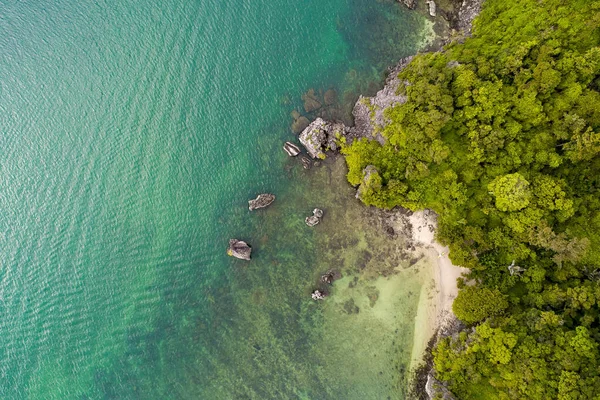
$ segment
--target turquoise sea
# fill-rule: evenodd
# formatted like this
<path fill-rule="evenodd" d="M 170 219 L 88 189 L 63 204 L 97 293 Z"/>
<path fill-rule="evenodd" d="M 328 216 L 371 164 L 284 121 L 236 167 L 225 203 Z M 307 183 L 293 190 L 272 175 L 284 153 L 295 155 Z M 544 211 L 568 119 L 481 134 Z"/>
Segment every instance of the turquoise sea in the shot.
<path fill-rule="evenodd" d="M 284 140 L 296 140 L 290 129 L 293 109 L 305 114 L 301 95 L 312 87 L 318 95 L 331 88 L 337 92 L 337 102 L 324 112 L 347 121 L 349 106 L 359 94 L 376 92 L 387 66 L 421 48 L 430 25 L 421 14 L 406 11 L 393 0 L 244 0 L 233 2 L 214 0 L 94 0 L 1 0 L 0 7 L 0 399 L 402 399 L 410 348 L 418 282 L 402 278 L 406 294 L 394 321 L 369 320 L 367 309 L 379 310 L 376 301 L 394 293 L 376 268 L 385 268 L 385 253 L 373 247 L 378 235 L 360 227 L 366 215 L 343 180 L 343 163 L 332 161 L 307 171 L 280 149 Z M 333 286 L 331 299 L 316 304 L 309 296 L 321 273 L 332 267 L 344 272 L 344 278 Z M 234 236 L 253 245 L 253 259 L 249 264 L 226 256 L 227 241 Z M 273 207 L 249 213 L 246 201 L 264 191 L 278 195 Z M 317 205 L 326 210 L 324 223 L 310 230 L 302 220 Z M 361 282 L 367 305 L 342 296 Z"/>

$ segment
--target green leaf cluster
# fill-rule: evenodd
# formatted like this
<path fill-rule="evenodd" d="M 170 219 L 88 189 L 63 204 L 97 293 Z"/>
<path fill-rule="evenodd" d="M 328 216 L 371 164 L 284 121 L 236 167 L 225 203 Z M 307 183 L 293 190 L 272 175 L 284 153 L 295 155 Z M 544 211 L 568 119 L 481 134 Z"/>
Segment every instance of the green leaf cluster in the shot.
<path fill-rule="evenodd" d="M 434 351 L 436 372 L 460 399 L 600 399 L 600 0 L 486 0 L 481 15 L 475 21 L 472 37 L 451 43 L 442 52 L 418 55 L 399 75 L 407 101 L 385 111 L 390 122 L 382 131 L 387 143 L 361 140 L 343 148 L 349 169 L 348 179 L 354 186 L 362 183 L 366 166 L 373 166 L 378 174 L 361 199 L 366 203 L 386 208 L 433 209 L 439 214 L 438 240 L 449 246 L 452 262 L 470 268 L 468 279 L 476 285 L 462 288 L 453 310 L 470 327 L 457 337 L 444 339 Z"/>

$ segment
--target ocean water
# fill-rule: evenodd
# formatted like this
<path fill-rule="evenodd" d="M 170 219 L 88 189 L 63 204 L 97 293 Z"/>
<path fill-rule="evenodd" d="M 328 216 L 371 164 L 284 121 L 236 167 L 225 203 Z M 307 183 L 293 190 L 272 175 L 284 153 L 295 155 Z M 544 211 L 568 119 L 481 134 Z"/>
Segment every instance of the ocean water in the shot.
<path fill-rule="evenodd" d="M 333 88 L 339 99 L 322 113 L 348 120 L 349 107 L 359 93 L 374 93 L 387 65 L 426 46 L 432 23 L 390 0 L 221 1 L 217 0 L 0 1 L 0 399 L 403 399 L 420 282 L 414 270 L 390 272 L 405 261 L 392 257 L 400 243 L 369 227 L 370 211 L 358 204 L 344 181 L 343 160 L 331 160 L 308 171 L 281 150 L 282 141 L 295 139 L 290 128 L 293 109 L 304 113 L 301 95 L 312 87 L 319 96 Z M 330 298 L 318 304 L 309 299 L 321 273 L 333 267 L 345 276 L 333 285 Z M 248 263 L 226 257 L 226 245 L 233 236 L 253 245 L 253 260 Z M 246 201 L 262 191 L 275 193 L 278 199 L 270 208 L 249 213 Z M 327 211 L 323 223 L 311 230 L 302 221 L 317 205 Z"/>

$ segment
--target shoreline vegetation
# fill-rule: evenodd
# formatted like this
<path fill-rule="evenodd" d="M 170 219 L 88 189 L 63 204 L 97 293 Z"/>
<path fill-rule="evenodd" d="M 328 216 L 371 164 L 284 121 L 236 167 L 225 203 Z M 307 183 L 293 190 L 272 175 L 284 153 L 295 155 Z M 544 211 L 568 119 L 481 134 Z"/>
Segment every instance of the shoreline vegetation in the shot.
<path fill-rule="evenodd" d="M 365 204 L 387 209 L 400 206 L 413 210 L 432 209 L 439 215 L 438 241 L 448 246 L 451 263 L 467 267 L 469 272 L 457 281 L 460 289 L 451 309 L 464 326 L 433 341 L 427 362 L 433 368 L 415 395 L 436 398 L 486 399 L 600 399 L 600 253 L 600 205 L 598 201 L 600 166 L 600 1 L 514 1 L 486 0 L 474 27 L 474 36 L 457 36 L 442 50 L 404 59 L 375 98 L 361 98 L 354 111 L 356 126 L 346 129 L 339 139 L 349 167 L 348 181 L 358 187 L 358 196 Z"/>
<path fill-rule="evenodd" d="M 417 375 L 415 397 L 481 399 L 600 399 L 600 246 L 600 205 L 597 194 L 600 189 L 600 1 L 512 1 L 486 0 L 480 13 L 481 1 L 464 1 L 450 20 L 459 30 L 442 49 L 405 58 L 391 72 L 384 87 L 374 98 L 361 97 L 353 110 L 354 126 L 318 120 L 306 127 L 299 136 L 309 152 L 325 159 L 326 151 L 340 149 L 348 165 L 348 182 L 358 187 L 357 196 L 364 204 L 384 209 L 407 208 L 414 241 L 425 243 L 423 254 L 434 268 L 433 280 L 438 296 L 420 296 L 413 346 L 413 365 L 425 346 L 417 340 L 419 330 L 435 336 L 428 344 L 426 364 Z M 439 225 L 433 240 L 436 225 L 424 217 L 436 214 Z M 471 35 L 470 24 L 479 13 Z M 462 322 L 455 325 L 451 312 Z"/>

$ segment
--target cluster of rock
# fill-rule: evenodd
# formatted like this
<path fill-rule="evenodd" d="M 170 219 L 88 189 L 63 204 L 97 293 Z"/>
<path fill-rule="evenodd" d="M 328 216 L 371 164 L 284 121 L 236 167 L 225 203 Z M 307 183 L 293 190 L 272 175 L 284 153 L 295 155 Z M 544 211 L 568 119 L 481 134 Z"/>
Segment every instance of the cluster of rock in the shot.
<path fill-rule="evenodd" d="M 313 211 L 313 215 L 306 217 L 305 222 L 309 227 L 312 227 L 320 223 L 324 215 L 323 210 L 316 208 Z"/>

